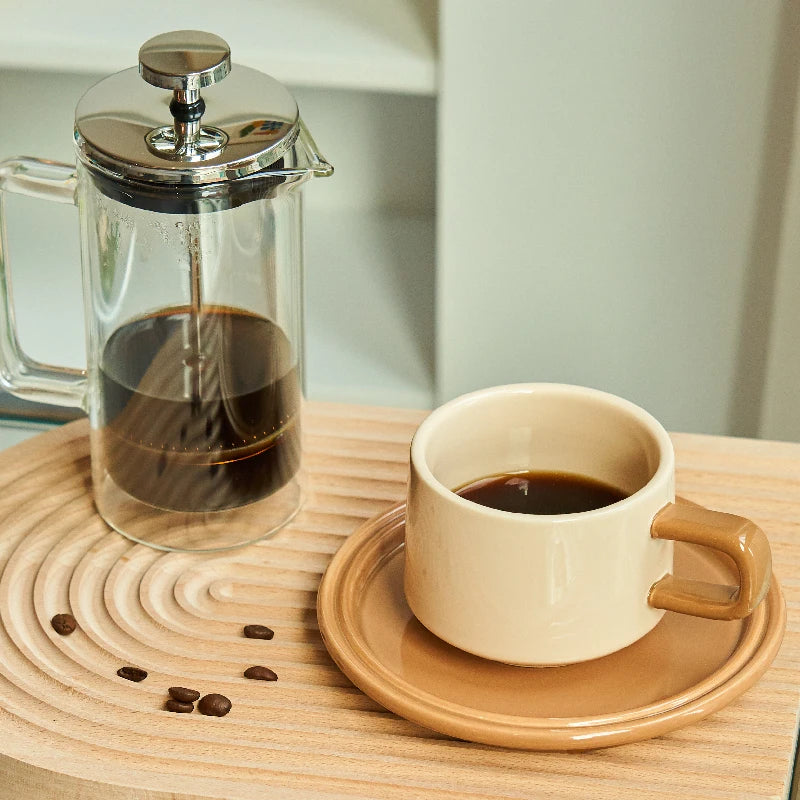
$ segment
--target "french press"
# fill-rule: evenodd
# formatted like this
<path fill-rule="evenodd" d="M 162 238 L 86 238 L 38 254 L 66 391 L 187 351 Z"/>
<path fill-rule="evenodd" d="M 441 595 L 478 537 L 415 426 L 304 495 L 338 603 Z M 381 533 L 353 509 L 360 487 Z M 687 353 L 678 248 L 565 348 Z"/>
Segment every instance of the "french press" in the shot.
<path fill-rule="evenodd" d="M 230 48 L 219 36 L 197 31 L 180 31 L 158 35 L 141 46 L 138 66 L 102 79 L 83 96 L 76 109 L 75 134 L 78 168 L 25 157 L 0 163 L 0 190 L 78 205 L 80 222 L 88 364 L 83 372 L 34 362 L 20 349 L 15 327 L 6 247 L 0 248 L 0 307 L 6 311 L 0 335 L 3 386 L 14 395 L 31 400 L 82 407 L 89 415 L 93 491 L 98 512 L 113 528 L 132 539 L 165 549 L 221 549 L 252 541 L 276 531 L 296 514 L 302 499 L 301 430 L 303 332 L 301 186 L 312 177 L 332 174 L 301 120 L 293 96 L 270 76 L 230 62 Z"/>

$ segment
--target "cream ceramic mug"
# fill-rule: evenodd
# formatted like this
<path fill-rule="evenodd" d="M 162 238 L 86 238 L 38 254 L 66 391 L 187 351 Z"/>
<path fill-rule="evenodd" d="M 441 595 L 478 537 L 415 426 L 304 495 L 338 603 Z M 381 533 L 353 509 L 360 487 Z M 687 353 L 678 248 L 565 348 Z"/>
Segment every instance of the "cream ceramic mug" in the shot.
<path fill-rule="evenodd" d="M 455 647 L 489 659 L 523 665 L 557 665 L 592 659 L 621 649 L 647 634 L 668 610 L 710 618 L 731 619 L 747 616 L 765 596 L 771 579 L 771 555 L 766 535 L 750 520 L 675 501 L 673 446 L 666 431 L 650 414 L 626 400 L 593 389 L 557 384 L 519 384 L 489 388 L 459 397 L 434 410 L 419 427 L 412 441 L 405 540 L 405 593 L 412 612 L 426 628 Z M 487 508 L 458 495 L 452 490 L 487 476 L 527 470 L 575 473 L 618 487 L 627 497 L 597 510 L 557 515 L 534 515 Z M 738 587 L 691 581 L 672 574 L 674 541 L 692 542 L 720 550 L 732 558 L 740 574 Z"/>

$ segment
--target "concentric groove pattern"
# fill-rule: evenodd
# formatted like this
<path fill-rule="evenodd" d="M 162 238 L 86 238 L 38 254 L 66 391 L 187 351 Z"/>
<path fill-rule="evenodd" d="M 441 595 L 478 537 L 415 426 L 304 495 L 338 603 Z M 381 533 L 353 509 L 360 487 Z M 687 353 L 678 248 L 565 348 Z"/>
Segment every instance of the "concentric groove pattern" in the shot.
<path fill-rule="evenodd" d="M 352 686 L 331 661 L 318 634 L 315 611 L 317 585 L 331 557 L 356 526 L 404 497 L 408 444 L 422 412 L 310 404 L 307 413 L 307 458 L 310 492 L 305 508 L 290 526 L 271 539 L 240 550 L 217 554 L 168 554 L 131 543 L 107 529 L 91 503 L 86 422 L 77 422 L 29 441 L 0 455 L 0 800 L 164 800 L 178 798 L 430 798 L 573 797 L 589 791 L 592 797 L 781 796 L 791 752 L 800 679 L 795 668 L 800 647 L 800 529 L 800 447 L 678 436 L 678 489 L 691 499 L 753 517 L 769 534 L 790 610 L 786 641 L 771 671 L 739 701 L 704 722 L 662 738 L 583 757 L 510 751 L 460 742 L 430 732 L 387 712 Z M 224 719 L 163 711 L 167 688 L 174 684 L 227 695 L 234 707 Z M 72 611 L 80 628 L 63 638 L 49 626 L 51 616 Z M 245 680 L 242 670 L 256 664 L 272 667 L 280 678 L 274 683 Z M 241 628 L 247 623 L 264 623 L 276 631 L 272 641 L 244 639 Z M 147 669 L 148 679 L 135 685 L 115 673 L 125 664 Z M 733 770 L 725 753 L 738 762 L 747 754 L 747 770 Z"/>

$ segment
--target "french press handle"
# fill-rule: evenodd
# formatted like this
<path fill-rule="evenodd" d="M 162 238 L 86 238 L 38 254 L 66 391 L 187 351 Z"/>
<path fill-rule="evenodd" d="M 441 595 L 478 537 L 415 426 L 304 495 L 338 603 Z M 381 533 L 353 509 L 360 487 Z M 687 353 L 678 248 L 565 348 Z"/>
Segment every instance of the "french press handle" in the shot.
<path fill-rule="evenodd" d="M 77 175 L 74 166 L 38 159 L 21 157 L 0 162 L 0 316 L 0 386 L 11 394 L 26 400 L 63 406 L 85 408 L 87 380 L 85 371 L 41 363 L 29 357 L 21 348 L 17 333 L 8 258 L 8 249 L 3 214 L 4 197 L 6 193 L 15 193 L 35 198 L 75 205 Z"/>

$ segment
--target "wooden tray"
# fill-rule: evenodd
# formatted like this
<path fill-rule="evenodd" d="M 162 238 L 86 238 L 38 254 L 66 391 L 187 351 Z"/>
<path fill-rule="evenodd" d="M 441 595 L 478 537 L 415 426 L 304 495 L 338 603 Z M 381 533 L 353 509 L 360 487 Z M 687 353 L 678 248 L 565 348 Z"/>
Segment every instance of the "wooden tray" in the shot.
<path fill-rule="evenodd" d="M 404 496 L 408 443 L 421 413 L 318 405 L 308 409 L 308 465 L 313 489 L 305 509 L 292 525 L 272 539 L 239 551 L 214 555 L 166 554 L 133 544 L 107 529 L 95 514 L 90 497 L 86 422 L 73 423 L 4 452 L 0 465 L 0 800 L 168 800 L 195 798 L 409 798 L 590 797 L 597 798 L 782 796 L 789 780 L 800 685 L 798 672 L 800 577 L 800 446 L 677 436 L 679 492 L 698 502 L 750 516 L 767 530 L 789 608 L 787 635 L 773 667 L 747 694 L 705 721 L 657 739 L 584 755 L 528 753 L 465 743 L 436 734 L 390 714 L 353 687 L 332 663 L 320 640 L 315 617 L 316 588 L 327 564 L 348 533 Z M 167 686 L 185 685 L 230 696 L 234 709 L 223 719 L 163 712 Z M 61 638 L 48 625 L 53 614 L 69 609 L 79 618 L 80 630 Z M 242 669 L 254 664 L 268 665 L 280 675 L 277 683 L 247 682 Z M 272 641 L 245 640 L 240 632 L 246 623 L 264 623 L 276 631 Z M 116 670 L 127 663 L 149 670 L 148 678 L 138 685 L 116 677 Z"/>

